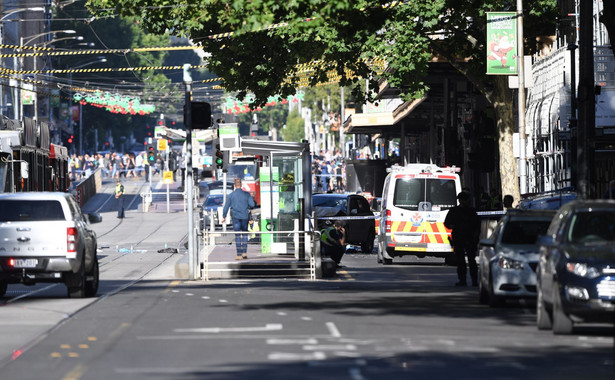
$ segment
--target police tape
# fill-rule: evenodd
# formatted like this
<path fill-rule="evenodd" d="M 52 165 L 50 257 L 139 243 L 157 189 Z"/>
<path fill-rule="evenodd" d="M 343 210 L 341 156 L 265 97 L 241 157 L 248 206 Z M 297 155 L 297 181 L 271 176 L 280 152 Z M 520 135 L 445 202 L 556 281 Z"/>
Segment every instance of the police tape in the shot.
<path fill-rule="evenodd" d="M 363 216 L 342 216 L 322 217 L 317 217 L 314 219 L 321 220 L 362 220 L 379 219 L 379 216 L 375 215 L 367 215 Z"/>

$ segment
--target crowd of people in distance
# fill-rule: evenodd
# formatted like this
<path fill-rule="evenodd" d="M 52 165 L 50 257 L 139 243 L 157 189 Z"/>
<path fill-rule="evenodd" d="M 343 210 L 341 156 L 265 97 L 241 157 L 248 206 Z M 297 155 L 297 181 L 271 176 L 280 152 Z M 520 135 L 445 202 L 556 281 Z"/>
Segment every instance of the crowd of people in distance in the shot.
<path fill-rule="evenodd" d="M 91 155 L 87 154 L 81 155 L 74 154 L 69 158 L 68 169 L 71 181 L 76 181 L 90 176 L 96 169 L 100 168 L 102 172 L 103 177 L 114 178 L 131 178 L 144 177 L 147 182 L 148 178 L 148 172 L 150 165 L 147 160 L 146 151 L 136 153 L 129 152 L 123 153 L 113 152 L 99 153 Z M 154 164 L 151 168 L 151 175 L 160 174 L 164 164 L 161 157 L 158 155 Z"/>
<path fill-rule="evenodd" d="M 345 169 L 344 160 L 339 150 L 337 150 L 333 153 L 329 150 L 313 157 L 312 164 L 313 192 L 322 192 L 320 193 L 337 192 L 341 193 L 345 191 Z"/>

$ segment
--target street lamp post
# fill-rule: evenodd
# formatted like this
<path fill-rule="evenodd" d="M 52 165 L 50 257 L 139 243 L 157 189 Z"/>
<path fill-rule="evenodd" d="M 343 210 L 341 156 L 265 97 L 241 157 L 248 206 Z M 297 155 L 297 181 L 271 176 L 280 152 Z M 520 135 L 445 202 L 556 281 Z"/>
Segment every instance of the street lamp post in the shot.
<path fill-rule="evenodd" d="M 29 7 L 23 8 L 14 9 L 5 13 L 0 19 L 0 45 L 3 45 L 5 43 L 4 34 L 4 21 L 14 21 L 12 20 L 8 20 L 9 17 L 18 13 L 25 12 L 45 12 L 45 8 L 41 7 Z M 4 87 L 0 85 L 0 115 L 4 114 Z M 4 59 L 0 58 L 0 67 L 4 68 L 3 60 Z M 12 103 L 15 104 L 15 98 Z"/>
<path fill-rule="evenodd" d="M 20 46 L 25 46 L 36 39 L 44 36 L 53 34 L 57 33 L 74 34 L 77 32 L 74 30 L 59 30 L 55 31 L 49 31 L 25 37 L 29 39 L 25 40 L 23 36 L 20 37 Z M 38 97 L 35 90 L 34 103 L 34 118 L 38 120 Z M 19 104 L 19 112 L 20 116 L 23 116 L 23 103 L 21 99 L 21 86 L 20 85 Z M 20 59 L 20 68 L 22 71 L 24 67 L 23 60 L 23 56 Z M 36 64 L 36 60 L 33 60 L 34 64 Z M 32 67 L 36 70 L 36 66 Z"/>

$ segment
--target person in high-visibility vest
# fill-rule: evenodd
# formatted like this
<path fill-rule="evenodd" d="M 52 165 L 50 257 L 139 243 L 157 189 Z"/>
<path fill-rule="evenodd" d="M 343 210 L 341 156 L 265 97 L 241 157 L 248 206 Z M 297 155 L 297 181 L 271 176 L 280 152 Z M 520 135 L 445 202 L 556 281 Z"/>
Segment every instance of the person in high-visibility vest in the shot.
<path fill-rule="evenodd" d="M 343 226 L 343 222 L 339 220 L 336 220 L 333 226 L 326 228 L 321 231 L 321 250 L 323 255 L 329 257 L 334 260 L 337 266 L 339 266 L 343 255 L 346 249 L 345 238 L 345 230 Z"/>
<path fill-rule="evenodd" d="M 252 233 L 249 236 L 249 242 L 259 242 L 260 240 L 260 235 L 258 234 L 253 233 L 255 232 L 259 232 L 260 230 L 258 223 L 252 217 L 249 219 L 248 226 L 248 231 Z"/>
<path fill-rule="evenodd" d="M 124 195 L 123 197 L 124 191 L 124 187 L 121 182 L 119 178 L 118 177 L 115 189 L 115 197 L 118 201 L 118 213 L 117 218 L 124 218 Z"/>

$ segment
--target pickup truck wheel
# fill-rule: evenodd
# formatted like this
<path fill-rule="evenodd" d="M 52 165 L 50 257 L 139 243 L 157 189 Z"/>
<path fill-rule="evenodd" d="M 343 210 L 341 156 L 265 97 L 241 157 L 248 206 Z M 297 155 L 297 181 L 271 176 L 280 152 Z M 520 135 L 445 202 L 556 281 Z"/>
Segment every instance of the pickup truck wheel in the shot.
<path fill-rule="evenodd" d="M 92 268 L 86 275 L 85 288 L 85 297 L 95 297 L 98 290 L 99 284 L 99 266 L 97 257 L 95 257 Z"/>
<path fill-rule="evenodd" d="M 84 298 L 86 295 L 86 284 L 85 263 L 81 263 L 80 267 L 77 273 L 72 273 L 67 274 L 66 279 L 66 284 L 68 292 L 68 296 L 71 298 Z"/>
<path fill-rule="evenodd" d="M 0 281 L 0 297 L 2 297 L 6 294 L 7 288 L 7 282 L 3 281 Z"/>

